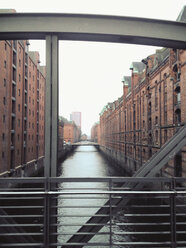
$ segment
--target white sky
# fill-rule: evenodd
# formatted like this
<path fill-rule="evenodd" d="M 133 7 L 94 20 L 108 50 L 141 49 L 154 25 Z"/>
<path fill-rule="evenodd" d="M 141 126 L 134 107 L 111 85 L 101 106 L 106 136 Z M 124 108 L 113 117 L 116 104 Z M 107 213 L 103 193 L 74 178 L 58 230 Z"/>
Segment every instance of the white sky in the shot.
<path fill-rule="evenodd" d="M 78 111 L 82 112 L 82 132 L 89 135 L 92 125 L 99 120 L 99 114 L 104 106 L 109 102 L 113 101 L 122 95 L 122 87 L 121 78 L 125 75 L 130 75 L 129 67 L 133 61 L 138 61 L 155 52 L 156 47 L 121 44 L 68 41 L 60 41 L 60 48 L 59 55 L 60 59 L 59 68 L 59 82 L 60 86 L 59 99 L 59 114 L 69 119 L 69 114 L 74 111 Z M 48 12 L 71 13 L 80 13 L 101 14 L 142 17 L 169 20 L 176 20 L 183 6 L 186 5 L 186 0 L 96 0 L 54 0 L 50 1 L 44 0 L 34 0 L 30 1 L 20 0 L 0 0 L 0 8 L 12 8 L 19 12 Z M 40 52 L 41 58 L 41 64 L 45 64 L 45 45 L 44 41 L 31 41 L 30 50 L 36 50 Z"/>

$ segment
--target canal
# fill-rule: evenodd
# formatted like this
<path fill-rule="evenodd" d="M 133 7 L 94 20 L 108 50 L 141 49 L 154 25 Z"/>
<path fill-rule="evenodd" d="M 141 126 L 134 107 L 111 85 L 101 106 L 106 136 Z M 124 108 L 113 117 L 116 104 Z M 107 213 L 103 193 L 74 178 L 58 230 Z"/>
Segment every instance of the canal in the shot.
<path fill-rule="evenodd" d="M 60 170 L 61 172 L 60 177 L 83 177 L 87 178 L 92 177 L 104 177 L 121 176 L 125 176 L 118 167 L 113 166 L 94 146 L 79 146 L 72 155 L 68 157 L 65 161 L 60 164 Z M 57 214 L 64 217 L 58 217 L 58 222 L 60 225 L 58 229 L 58 233 L 66 234 L 59 236 L 58 241 L 61 243 L 65 243 L 72 236 L 68 233 L 75 233 L 80 227 L 74 223 L 85 223 L 90 217 L 86 216 L 92 215 L 99 209 L 95 207 L 93 208 L 85 207 L 90 205 L 95 206 L 103 206 L 108 199 L 107 196 L 102 195 L 98 195 L 96 199 L 83 200 L 79 194 L 80 199 L 75 199 L 70 197 L 65 199 L 59 199 L 58 202 L 59 208 Z M 97 182 L 92 183 L 88 182 L 84 183 L 80 182 L 70 182 L 68 183 L 62 183 L 59 187 L 64 190 L 68 189 L 72 190 L 80 188 L 85 188 L 90 190 L 92 188 L 98 190 L 105 189 L 108 185 L 104 182 Z M 92 238 L 90 242 L 109 242 L 109 234 L 103 236 L 99 234 Z M 109 233 L 109 227 L 105 227 L 101 229 L 101 233 Z M 75 215 L 81 216 L 82 217 L 72 217 Z M 75 207 L 77 206 L 84 206 L 81 208 Z M 103 247 L 101 246 L 95 246 L 98 247 Z M 85 216 L 84 218 L 81 215 Z"/>
<path fill-rule="evenodd" d="M 103 157 L 99 151 L 93 146 L 79 146 L 71 156 L 69 157 L 63 162 L 60 164 L 61 173 L 60 177 L 98 177 L 119 176 L 125 176 L 124 174 L 122 175 L 120 170 L 109 163 L 109 161 Z"/>
<path fill-rule="evenodd" d="M 85 248 L 96 247 L 98 248 L 107 247 L 121 248 L 120 247 L 132 248 L 134 243 L 138 242 L 142 244 L 137 247 L 143 247 L 144 241 L 151 245 L 148 247 L 160 247 L 158 246 L 153 246 L 153 242 L 169 242 L 171 239 L 171 233 L 170 202 L 165 201 L 165 197 L 163 195 L 158 197 L 142 195 L 143 196 L 129 196 L 131 204 L 119 210 L 112 218 L 89 242 L 92 243 L 103 243 L 108 244 L 110 242 L 115 244 L 111 246 L 100 245 L 90 246 L 86 245 Z M 58 242 L 65 244 L 91 217 L 95 215 L 99 208 L 103 207 L 108 200 L 108 194 L 96 194 L 100 191 L 105 191 L 109 189 L 108 182 L 86 182 L 75 181 L 71 182 L 63 182 L 57 186 L 64 192 L 76 191 L 76 195 L 66 195 L 61 198 L 58 198 L 58 231 Z M 79 146 L 72 155 L 67 158 L 61 165 L 61 173 L 60 177 L 67 178 L 74 178 L 109 177 L 127 177 L 127 175 L 103 157 L 101 153 L 93 146 Z M 77 194 L 84 189 L 85 195 Z M 86 193 L 91 191 L 95 193 L 91 196 Z M 170 245 L 162 247 L 170 247 Z M 112 223 L 110 230 L 110 223 Z M 111 236 L 112 241 L 109 240 Z"/>

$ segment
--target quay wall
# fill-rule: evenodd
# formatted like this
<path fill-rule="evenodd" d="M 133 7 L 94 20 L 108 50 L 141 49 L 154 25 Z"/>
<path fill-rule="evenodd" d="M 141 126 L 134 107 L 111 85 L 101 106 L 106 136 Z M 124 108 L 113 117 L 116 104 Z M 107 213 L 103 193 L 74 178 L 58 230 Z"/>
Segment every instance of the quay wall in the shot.
<path fill-rule="evenodd" d="M 127 175 L 132 176 L 135 172 L 137 170 L 140 168 L 141 164 L 139 161 L 136 161 L 130 158 L 125 156 L 125 154 L 121 151 L 117 151 L 104 146 L 99 146 L 99 150 L 106 158 L 107 159 L 111 161 L 112 165 L 117 167 L 122 171 L 124 171 Z"/>

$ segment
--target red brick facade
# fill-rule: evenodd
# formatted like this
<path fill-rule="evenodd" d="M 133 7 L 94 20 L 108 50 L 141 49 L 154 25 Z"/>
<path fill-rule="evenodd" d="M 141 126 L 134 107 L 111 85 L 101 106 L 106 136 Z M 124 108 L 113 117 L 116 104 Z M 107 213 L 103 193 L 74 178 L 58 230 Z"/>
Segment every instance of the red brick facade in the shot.
<path fill-rule="evenodd" d="M 64 141 L 67 142 L 74 143 L 79 141 L 80 140 L 80 136 L 81 132 L 79 128 L 80 127 L 77 127 L 75 123 L 71 121 L 64 123 Z"/>
<path fill-rule="evenodd" d="M 36 51 L 29 54 L 28 49 L 29 42 L 23 41 L 0 41 L 0 71 L 1 69 L 0 78 L 0 110 L 1 114 L 0 127 L 1 146 L 0 147 L 0 173 L 13 171 L 30 161 L 35 160 L 44 155 L 44 126 L 45 78 L 45 73 L 39 65 L 39 55 Z"/>
<path fill-rule="evenodd" d="M 156 152 L 160 149 L 163 144 L 174 135 L 178 128 L 186 123 L 186 51 L 163 48 L 164 49 L 157 50 L 155 54 L 149 56 L 141 62 L 134 62 L 131 66 L 131 77 L 123 77 L 123 96 L 116 101 L 108 104 L 103 110 L 100 116 L 100 144 L 106 148 L 121 154 L 125 157 L 125 162 L 133 161 L 133 166 L 131 163 L 131 171 L 134 172 Z M 186 176 L 186 154 L 184 148 L 181 153 L 176 155 L 174 159 L 162 171 L 163 175 L 180 176 Z"/>
<path fill-rule="evenodd" d="M 91 141 L 93 142 L 100 143 L 100 127 L 99 123 L 95 123 L 93 127 L 91 129 Z"/>

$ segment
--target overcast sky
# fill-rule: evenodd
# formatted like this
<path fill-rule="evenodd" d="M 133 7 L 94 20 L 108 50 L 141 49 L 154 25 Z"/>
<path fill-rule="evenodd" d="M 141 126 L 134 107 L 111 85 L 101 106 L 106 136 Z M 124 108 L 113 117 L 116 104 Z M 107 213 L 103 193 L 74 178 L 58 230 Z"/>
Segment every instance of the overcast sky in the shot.
<path fill-rule="evenodd" d="M 59 56 L 60 60 L 59 67 L 59 84 L 60 88 L 59 97 L 59 114 L 69 119 L 70 112 L 77 111 L 82 112 L 82 132 L 89 135 L 92 125 L 99 120 L 99 114 L 104 106 L 109 102 L 113 101 L 122 95 L 122 85 L 121 80 L 123 76 L 130 75 L 129 67 L 133 61 L 139 61 L 149 55 L 154 53 L 157 47 L 121 44 L 68 41 L 60 41 L 60 45 Z M 71 13 L 80 13 L 101 14 L 142 17 L 169 20 L 176 20 L 183 6 L 186 5 L 186 0 L 127 0 L 54 0 L 50 1 L 34 0 L 27 2 L 24 0 L 0 0 L 0 8 L 12 8 L 19 12 L 48 12 Z M 30 50 L 36 50 L 40 52 L 41 56 L 41 64 L 45 64 L 45 41 L 31 41 Z"/>

